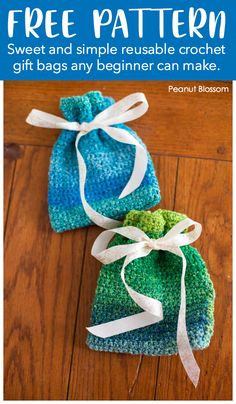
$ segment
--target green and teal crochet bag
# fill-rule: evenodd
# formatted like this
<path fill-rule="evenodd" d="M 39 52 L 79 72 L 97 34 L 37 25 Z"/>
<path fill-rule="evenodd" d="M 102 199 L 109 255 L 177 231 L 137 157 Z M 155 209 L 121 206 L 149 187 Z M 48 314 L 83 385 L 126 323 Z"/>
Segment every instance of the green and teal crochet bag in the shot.
<path fill-rule="evenodd" d="M 177 336 L 178 327 L 183 328 L 180 312 L 180 306 L 184 297 L 182 288 L 181 277 L 183 273 L 183 261 L 186 260 L 186 272 L 184 281 L 186 292 L 186 328 L 191 350 L 198 350 L 208 347 L 213 333 L 214 321 L 214 302 L 215 294 L 213 285 L 207 270 L 206 265 L 197 249 L 181 241 L 184 237 L 192 237 L 194 242 L 199 236 L 200 232 L 196 237 L 196 230 L 188 233 L 186 229 L 182 232 L 181 227 L 187 221 L 186 228 L 196 223 L 187 218 L 182 214 L 176 212 L 159 209 L 153 213 L 149 211 L 132 211 L 127 214 L 121 229 L 128 229 L 131 234 L 130 239 L 120 234 L 116 234 L 106 251 L 110 264 L 102 266 L 92 307 L 91 324 L 87 340 L 88 346 L 93 350 L 135 354 L 158 355 L 173 355 L 181 351 L 181 330 Z M 118 260 L 111 262 L 110 256 L 114 251 L 116 255 L 118 245 L 127 248 L 127 253 L 123 254 L 126 258 L 128 254 L 133 254 L 131 262 L 126 265 L 124 278 L 127 286 L 140 294 L 159 302 L 162 306 L 163 319 L 157 322 L 151 318 L 150 325 L 133 329 L 130 325 L 134 317 L 138 321 L 138 313 L 142 318 L 143 311 L 140 305 L 135 302 L 127 291 L 121 275 L 124 260 L 118 252 Z M 135 246 L 131 232 L 136 229 L 141 229 L 152 242 L 167 242 L 167 247 L 153 247 L 147 254 L 141 251 L 142 258 L 135 250 L 128 250 Z M 184 258 L 175 254 L 174 247 L 168 246 L 168 237 L 173 239 L 172 244 L 178 240 Z M 188 368 L 188 360 L 181 358 L 185 369 L 196 386 L 199 374 L 194 378 Z M 107 334 L 112 336 L 104 338 L 97 329 L 98 325 L 107 325 L 109 329 Z M 120 324 L 116 320 L 126 318 L 127 332 L 119 333 Z M 102 261 L 99 254 L 95 252 L 95 256 Z M 176 236 L 170 235 L 177 232 L 181 233 Z M 143 243 L 140 248 L 146 248 Z M 105 233 L 103 237 L 109 239 Z M 186 356 L 184 351 L 182 357 Z"/>

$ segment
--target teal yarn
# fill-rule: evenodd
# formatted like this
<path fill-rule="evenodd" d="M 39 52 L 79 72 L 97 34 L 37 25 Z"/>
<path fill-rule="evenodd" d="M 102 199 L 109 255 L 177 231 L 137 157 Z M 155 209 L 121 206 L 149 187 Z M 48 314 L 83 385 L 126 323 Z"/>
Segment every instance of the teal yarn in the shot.
<path fill-rule="evenodd" d="M 104 339 L 89 333 L 87 339 L 88 346 L 92 349 L 100 351 L 119 352 L 135 354 L 158 355 L 172 355 L 178 353 L 177 342 L 177 325 L 180 302 L 180 285 L 182 269 L 182 262 L 181 258 L 169 252 L 163 251 L 152 251 L 148 256 L 135 260 L 126 267 L 126 279 L 129 285 L 138 292 L 162 301 L 164 319 L 158 323 L 152 325 Z M 186 321 L 189 340 L 193 350 L 204 349 L 209 345 L 214 330 L 214 306 L 215 292 L 205 264 L 197 249 L 191 246 L 185 246 L 181 248 L 186 258 L 187 266 L 185 281 L 186 289 Z M 111 264 L 102 266 L 92 307 L 91 326 L 104 323 L 142 312 L 141 308 L 137 306 L 128 294 L 121 280 L 120 274 L 123 263 L 122 259 Z M 183 214 L 159 209 L 153 213 L 149 212 L 132 211 L 127 214 L 123 226 L 135 226 L 146 232 L 149 237 L 158 239 L 168 232 L 176 223 L 187 217 Z M 117 234 L 109 245 L 111 246 L 130 243 L 131 241 Z"/>
<path fill-rule="evenodd" d="M 82 137 L 79 144 L 79 148 L 87 167 L 87 176 L 85 190 L 86 199 L 92 208 L 107 217 L 120 220 L 129 211 L 133 209 L 143 210 L 159 204 L 160 198 L 160 191 L 151 157 L 148 152 L 148 164 L 146 173 L 141 185 L 131 194 L 121 199 L 117 199 L 130 178 L 133 169 L 135 154 L 135 147 L 115 141 L 100 129 L 96 129 Z M 63 130 L 53 148 L 50 161 L 48 195 L 48 205 L 50 221 L 53 229 L 59 232 L 87 226 L 93 224 L 83 209 L 80 196 L 78 165 L 75 147 L 76 132 Z M 114 103 L 113 98 L 105 97 L 98 91 L 92 91 L 84 95 L 61 99 L 60 108 L 65 118 L 69 121 L 75 121 L 79 123 L 92 121 L 96 115 Z M 125 129 L 145 147 L 143 143 L 134 131 L 124 124 L 114 125 Z"/>

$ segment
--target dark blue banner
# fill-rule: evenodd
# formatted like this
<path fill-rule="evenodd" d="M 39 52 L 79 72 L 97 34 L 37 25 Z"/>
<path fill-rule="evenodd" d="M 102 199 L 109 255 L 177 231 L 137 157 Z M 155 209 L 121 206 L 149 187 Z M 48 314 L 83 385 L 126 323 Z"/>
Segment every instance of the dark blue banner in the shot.
<path fill-rule="evenodd" d="M 1 4 L 1 17 L 0 78 L 6 80 L 127 80 L 168 80 L 231 80 L 235 79 L 235 49 L 236 27 L 235 21 L 236 5 L 233 1 L 219 1 L 195 0 L 189 2 L 169 0 L 140 0 L 98 1 L 47 1 L 43 0 L 27 1 L 9 0 Z"/>

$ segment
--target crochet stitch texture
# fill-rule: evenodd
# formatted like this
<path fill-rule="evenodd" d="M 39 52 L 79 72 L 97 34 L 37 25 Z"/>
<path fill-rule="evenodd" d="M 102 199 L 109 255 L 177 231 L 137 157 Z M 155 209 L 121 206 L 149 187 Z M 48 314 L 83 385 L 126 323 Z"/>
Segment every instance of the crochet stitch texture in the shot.
<path fill-rule="evenodd" d="M 88 203 L 98 212 L 110 218 L 120 219 L 129 211 L 133 209 L 146 209 L 156 205 L 160 200 L 160 190 L 151 158 L 148 152 L 148 164 L 145 176 L 140 187 L 131 194 L 122 199 L 118 198 L 132 174 L 135 155 L 135 146 L 123 144 L 112 139 L 102 129 L 97 129 L 90 132 L 80 140 L 79 147 L 87 167 L 87 175 L 85 193 Z M 50 221 L 53 229 L 58 232 L 87 226 L 92 223 L 84 211 L 80 197 L 78 167 L 75 146 L 76 132 L 63 130 L 54 145 L 50 161 L 48 199 Z M 64 116 L 68 121 L 91 122 L 96 115 L 114 103 L 113 98 L 103 97 L 99 91 L 92 91 L 82 96 L 78 96 L 61 99 L 60 108 Z M 144 145 L 135 132 L 123 124 L 114 126 L 123 128 L 133 135 L 144 147 Z"/>
<path fill-rule="evenodd" d="M 126 267 L 126 280 L 130 286 L 139 292 L 162 301 L 164 319 L 158 323 L 152 325 L 104 339 L 88 333 L 87 345 L 94 350 L 137 354 L 156 355 L 170 355 L 178 353 L 176 337 L 177 329 L 177 324 L 180 302 L 180 285 L 182 269 L 182 262 L 181 258 L 169 252 L 163 251 L 152 251 L 148 256 L 135 260 Z M 196 248 L 189 246 L 180 247 L 186 257 L 187 267 L 185 279 L 186 289 L 186 318 L 188 337 L 193 350 L 204 349 L 209 345 L 214 326 L 214 304 L 215 292 L 205 264 Z M 96 293 L 92 308 L 91 325 L 95 325 L 114 320 L 141 312 L 141 308 L 137 306 L 128 294 L 121 280 L 120 273 L 124 258 L 111 264 L 102 266 L 97 286 Z M 165 234 L 177 223 L 187 217 L 179 213 L 160 209 L 153 213 L 147 212 L 132 211 L 128 213 L 122 226 L 135 226 L 143 230 L 151 238 L 160 238 Z M 131 243 L 131 241 L 117 234 L 111 242 L 109 246 Z"/>

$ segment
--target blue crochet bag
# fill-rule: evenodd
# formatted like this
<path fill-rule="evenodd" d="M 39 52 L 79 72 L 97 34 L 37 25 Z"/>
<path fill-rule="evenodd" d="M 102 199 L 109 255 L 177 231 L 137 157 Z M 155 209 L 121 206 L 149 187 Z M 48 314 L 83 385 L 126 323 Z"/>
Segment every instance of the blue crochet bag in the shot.
<path fill-rule="evenodd" d="M 160 192 L 151 157 L 147 151 L 148 160 L 146 172 L 141 184 L 138 188 L 128 195 L 119 200 L 119 196 L 129 180 L 134 167 L 135 155 L 135 146 L 122 143 L 113 139 L 103 129 L 95 129 L 87 133 L 79 140 L 79 150 L 86 164 L 87 172 L 85 187 L 86 200 L 95 211 L 109 218 L 120 219 L 129 211 L 133 209 L 141 210 L 155 206 L 160 200 Z M 92 221 L 85 212 L 81 199 L 79 183 L 79 171 L 75 143 L 78 131 L 63 129 L 53 148 L 50 163 L 48 196 L 49 214 L 52 227 L 55 231 L 59 232 L 91 225 Z M 60 108 L 66 120 L 70 122 L 85 123 L 91 122 L 98 114 L 114 104 L 114 100 L 109 97 L 105 97 L 98 91 L 92 91 L 82 96 L 75 96 L 61 99 Z M 125 129 L 130 134 L 145 148 L 145 146 L 134 131 L 123 124 L 117 124 L 112 127 Z"/>

